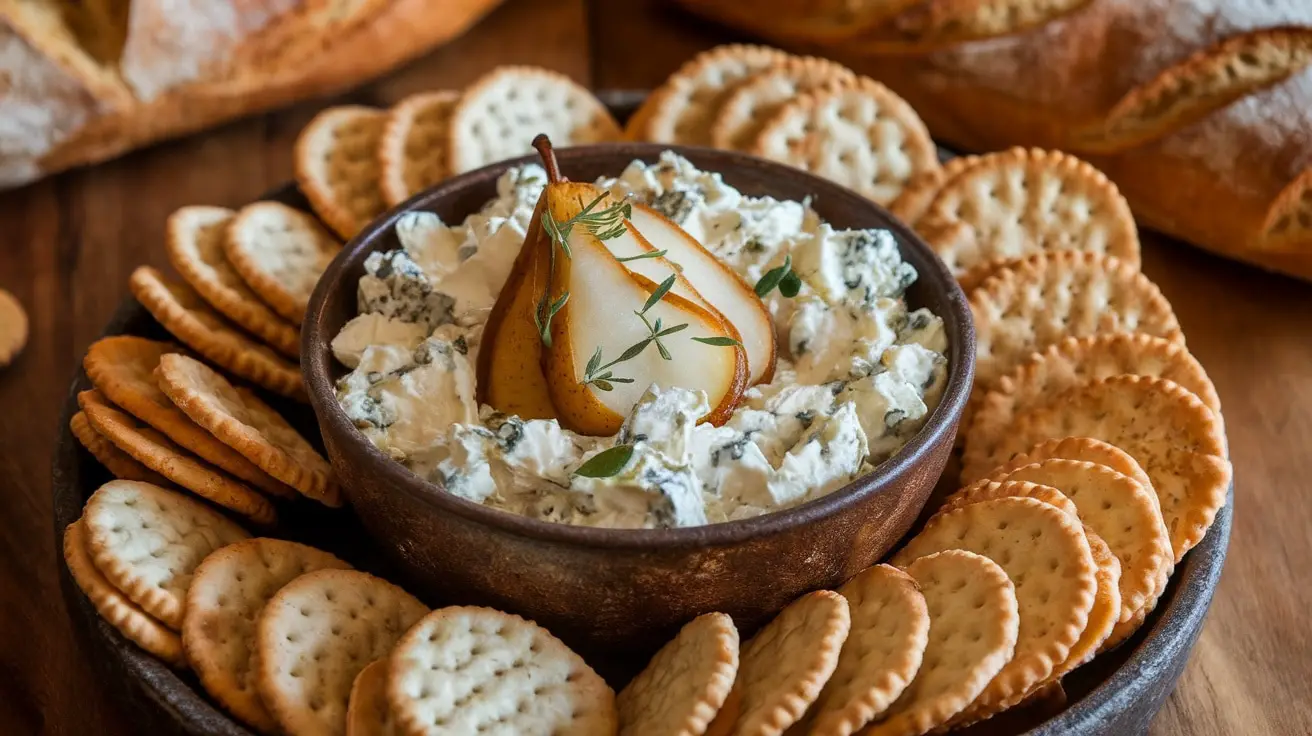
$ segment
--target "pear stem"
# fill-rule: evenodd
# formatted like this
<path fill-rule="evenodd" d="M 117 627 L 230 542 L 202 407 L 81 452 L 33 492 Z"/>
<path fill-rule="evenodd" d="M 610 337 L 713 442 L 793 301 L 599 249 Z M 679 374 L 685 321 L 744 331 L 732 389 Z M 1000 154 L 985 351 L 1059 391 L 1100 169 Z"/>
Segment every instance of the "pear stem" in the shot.
<path fill-rule="evenodd" d="M 550 183 L 558 183 L 566 180 L 562 175 L 551 142 L 546 134 L 539 134 L 532 140 L 532 145 L 540 155 Z"/>

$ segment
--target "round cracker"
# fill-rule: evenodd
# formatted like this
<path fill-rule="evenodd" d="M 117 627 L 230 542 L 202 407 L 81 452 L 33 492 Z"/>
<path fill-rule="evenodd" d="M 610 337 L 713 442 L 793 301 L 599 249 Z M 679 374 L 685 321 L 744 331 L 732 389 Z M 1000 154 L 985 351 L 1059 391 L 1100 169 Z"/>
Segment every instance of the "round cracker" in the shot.
<path fill-rule="evenodd" d="M 297 137 L 294 153 L 295 178 L 317 216 L 343 239 L 349 239 L 386 209 L 379 183 L 380 171 L 377 153 L 387 117 L 387 113 L 372 107 L 349 105 L 329 108 L 316 115 Z M 257 293 L 263 293 L 252 283 Z"/>
<path fill-rule="evenodd" d="M 389 658 L 388 703 L 403 732 L 415 736 L 438 733 L 479 733 L 491 729 L 504 733 L 566 733 L 579 736 L 607 736 L 617 731 L 616 697 L 608 685 L 576 654 L 543 628 L 517 616 L 482 607 L 458 606 L 434 610 L 407 632 Z"/>
<path fill-rule="evenodd" d="M 209 501 L 242 515 L 258 524 L 267 526 L 276 523 L 277 514 L 272 504 L 262 495 L 223 473 L 213 466 L 188 454 L 165 436 L 112 405 L 97 391 L 83 391 L 78 396 L 79 404 L 93 428 L 138 462 L 178 485 Z"/>
<path fill-rule="evenodd" d="M 291 736 L 316 736 L 345 733 L 349 696 L 356 676 L 370 663 L 387 655 L 403 634 L 429 611 L 421 602 L 397 586 L 366 573 L 350 570 L 326 569 L 299 576 L 281 588 L 263 608 L 256 622 L 255 684 L 261 700 L 284 734 Z"/>
<path fill-rule="evenodd" d="M 154 268 L 143 266 L 135 270 L 129 280 L 130 289 L 135 297 L 165 329 L 206 359 L 239 377 L 285 396 L 302 401 L 307 399 L 300 369 L 269 348 L 252 340 L 231 327 L 201 299 L 197 293 L 185 284 L 166 279 Z"/>
<path fill-rule="evenodd" d="M 844 84 L 853 82 L 857 77 L 851 70 L 831 60 L 808 56 L 804 57 L 789 57 L 777 64 L 755 74 L 733 87 L 716 112 L 711 129 L 711 142 L 715 147 L 736 150 L 747 150 L 757 138 L 763 125 L 785 104 L 800 93 L 811 91 L 828 84 Z"/>
<path fill-rule="evenodd" d="M 0 368 L 9 365 L 26 345 L 29 333 L 29 323 L 27 315 L 21 304 L 13 294 L 0 288 Z"/>
<path fill-rule="evenodd" d="M 170 485 L 168 480 L 135 460 L 132 456 L 121 450 L 92 427 L 84 411 L 79 411 L 70 418 L 70 430 L 79 443 L 85 448 L 117 479 L 146 482 L 158 485 Z"/>
<path fill-rule="evenodd" d="M 96 566 L 115 587 L 145 611 L 173 630 L 180 629 L 184 613 L 186 592 L 196 568 L 205 557 L 218 548 L 249 537 L 242 528 L 211 508 L 182 494 L 146 483 L 127 481 L 112 481 L 100 487 L 88 500 L 84 512 L 87 535 L 87 548 Z"/>
<path fill-rule="evenodd" d="M 724 102 L 736 85 L 754 74 L 787 62 L 791 57 L 783 52 L 764 46 L 734 44 L 719 46 L 701 53 L 684 64 L 651 94 L 630 120 L 625 133 L 627 138 L 661 143 L 708 146 L 713 144 L 712 128 Z"/>
<path fill-rule="evenodd" d="M 980 501 L 1015 497 L 1036 499 L 1060 509 L 1069 515 L 1078 517 L 1077 507 L 1068 497 L 1055 487 L 1037 482 L 1029 482 L 1025 479 L 1000 479 L 996 481 L 990 480 L 982 480 L 958 491 L 947 498 L 936 515 L 946 513 Z"/>
<path fill-rule="evenodd" d="M 1065 661 L 1086 626 L 1097 593 L 1096 568 L 1083 528 L 1077 518 L 1037 499 L 1008 497 L 977 502 L 934 517 L 895 555 L 893 562 L 901 567 L 920 557 L 948 549 L 963 549 L 989 557 L 1004 569 L 1015 585 L 1020 621 L 1015 654 L 970 706 L 953 718 L 953 723 L 973 722 L 1015 705 Z"/>
<path fill-rule="evenodd" d="M 976 474 L 962 473 L 962 482 L 968 484 L 986 473 L 991 476 L 1011 471 L 1029 464 L 1051 458 L 1057 458 L 1089 462 L 1102 465 L 1131 478 L 1147 489 L 1152 489 L 1151 481 L 1137 461 L 1122 449 L 1103 441 L 1086 437 L 1064 437 L 1066 438 L 1044 440 L 1022 453 L 1017 454 L 1003 464 Z"/>
<path fill-rule="evenodd" d="M 83 360 L 84 369 L 95 387 L 112 403 L 162 433 L 175 443 L 238 479 L 272 495 L 285 498 L 295 498 L 294 490 L 265 473 L 248 460 L 197 425 L 172 403 L 158 386 L 154 373 L 162 355 L 178 351 L 177 346 L 133 336 L 122 335 L 103 338 L 90 346 Z"/>
<path fill-rule="evenodd" d="M 1092 437 L 1116 445 L 1133 457 L 1148 475 L 1159 502 L 1161 514 L 1170 535 L 1175 562 L 1201 540 L 1225 501 L 1232 472 L 1220 426 L 1214 414 L 1194 395 L 1170 380 L 1137 376 L 1118 376 L 1081 383 L 1053 397 L 1046 403 L 1018 416 L 991 462 L 995 462 L 1046 439 L 1073 436 Z"/>
<path fill-rule="evenodd" d="M 1048 684 L 1058 684 L 1061 678 L 1078 667 L 1090 661 L 1098 653 L 1118 622 L 1122 609 L 1120 592 L 1121 564 L 1102 537 L 1086 525 L 1084 530 L 1096 568 L 1095 578 L 1097 585 L 1094 602 L 1085 627 L 1079 638 L 1068 654 L 1066 660 L 1056 668 L 1045 684 L 1038 687 L 1036 691 Z"/>
<path fill-rule="evenodd" d="M 102 619 L 136 645 L 174 667 L 182 668 L 186 666 L 181 640 L 177 635 L 130 600 L 111 584 L 95 566 L 87 550 L 86 531 L 83 518 L 65 528 L 63 543 L 64 559 L 74 581 L 91 602 Z"/>
<path fill-rule="evenodd" d="M 838 664 L 816 701 L 808 733 L 814 736 L 848 736 L 886 711 L 906 689 L 920 668 L 929 637 L 930 618 L 925 599 L 913 578 L 902 571 L 887 565 L 876 565 L 853 577 L 839 591 L 849 602 L 852 628 L 840 652 Z"/>
<path fill-rule="evenodd" d="M 910 225 L 917 225 L 932 203 L 940 188 L 948 181 L 979 161 L 980 157 L 973 155 L 964 155 L 951 158 L 939 168 L 927 169 L 914 176 L 908 181 L 899 195 L 888 207 L 891 213 Z"/>
<path fill-rule="evenodd" d="M 644 669 L 618 695 L 616 700 L 620 736 L 701 736 L 717 714 L 732 688 L 739 664 L 739 636 L 731 617 L 720 613 L 710 613 L 698 617 L 684 626 L 676 637 L 661 648 Z"/>
<path fill-rule="evenodd" d="M 224 252 L 233 267 L 254 292 L 282 316 L 299 326 L 303 320 L 309 300 L 320 277 L 341 249 L 340 243 L 308 214 L 278 202 L 256 202 L 241 209 L 230 223 L 223 244 Z"/>
<path fill-rule="evenodd" d="M 395 736 L 399 734 L 386 699 L 386 682 L 388 667 L 388 658 L 383 658 L 373 662 L 364 668 L 356 677 L 350 692 L 347 711 L 345 736 Z"/>
<path fill-rule="evenodd" d="M 962 550 L 947 550 L 916 559 L 906 569 L 924 596 L 930 622 L 929 633 L 922 665 L 901 697 L 861 733 L 867 736 L 918 736 L 942 725 L 973 702 L 1013 655 L 1020 623 L 1015 587 L 1003 569 L 987 557 Z"/>
<path fill-rule="evenodd" d="M 894 201 L 913 177 L 940 166 L 936 148 L 923 122 L 906 102 L 880 83 L 861 76 L 853 83 L 805 94 L 783 106 L 762 128 L 751 150 L 755 154 L 805 170 L 844 185 L 885 206 Z"/>
<path fill-rule="evenodd" d="M 448 147 L 452 115 L 461 94 L 448 89 L 414 94 L 404 99 L 389 110 L 379 145 L 380 186 L 386 206 L 393 207 L 452 175 Z"/>
<path fill-rule="evenodd" d="M 619 139 L 622 134 L 619 126 L 602 103 L 588 90 L 562 74 L 541 68 L 522 66 L 502 66 L 483 76 L 466 89 L 451 116 L 447 148 L 452 173 L 461 173 L 502 160 L 532 153 L 532 141 L 538 134 L 546 134 L 557 147 L 605 142 Z"/>
<path fill-rule="evenodd" d="M 804 595 L 790 604 L 746 644 L 740 658 L 739 674 L 730 698 L 707 732 L 715 734 L 732 733 L 736 736 L 778 736 L 799 720 L 817 697 L 837 666 L 842 646 L 848 635 L 851 622 L 849 605 L 844 597 L 832 591 L 821 590 Z"/>
<path fill-rule="evenodd" d="M 221 548 L 206 557 L 195 570 L 188 588 L 181 632 L 186 657 L 206 691 L 234 716 L 262 733 L 277 733 L 277 725 L 259 699 L 254 682 L 255 623 L 261 610 L 279 589 L 300 575 L 319 569 L 349 569 L 350 565 L 328 553 L 293 542 L 264 538 L 256 538 L 237 542 Z"/>
<path fill-rule="evenodd" d="M 237 390 L 225 378 L 202 363 L 181 354 L 168 354 L 161 357 L 158 373 L 160 387 L 174 404 L 195 422 L 269 474 L 308 497 L 335 508 L 343 503 L 328 462 L 279 414 L 248 391 Z"/>
<path fill-rule="evenodd" d="M 268 308 L 251 289 L 228 260 L 224 252 L 228 227 L 236 213 L 228 208 L 201 206 L 182 207 L 170 215 L 166 227 L 166 251 L 172 265 L 189 285 L 216 310 L 245 330 L 291 359 L 299 359 L 300 334 L 298 326 L 289 324 Z"/>

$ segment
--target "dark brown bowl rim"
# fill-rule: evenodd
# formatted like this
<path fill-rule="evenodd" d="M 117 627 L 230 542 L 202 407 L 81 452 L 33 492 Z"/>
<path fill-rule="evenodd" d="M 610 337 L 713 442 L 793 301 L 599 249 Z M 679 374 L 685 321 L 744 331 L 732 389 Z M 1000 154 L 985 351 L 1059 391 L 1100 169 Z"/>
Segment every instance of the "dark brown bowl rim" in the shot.
<path fill-rule="evenodd" d="M 867 208 L 887 220 L 902 249 L 916 250 L 928 268 L 918 267 L 920 279 L 945 296 L 946 309 L 942 317 L 948 339 L 949 376 L 943 396 L 921 429 L 891 457 L 878 465 L 873 471 L 832 492 L 797 506 L 745 519 L 693 527 L 662 529 L 616 529 L 553 523 L 489 507 L 450 494 L 384 455 L 351 423 L 337 401 L 331 371 L 333 359 L 323 324 L 328 296 L 341 288 L 356 289 L 343 281 L 349 264 L 375 249 L 373 244 L 390 232 L 400 215 L 441 199 L 475 181 L 495 180 L 505 169 L 539 160 L 532 155 L 497 163 L 453 177 L 417 195 L 378 217 L 346 244 L 321 277 L 310 300 L 303 325 L 301 360 L 312 406 L 323 432 L 350 449 L 343 455 L 364 458 L 371 472 L 398 492 L 407 493 L 439 512 L 455 513 L 471 521 L 543 541 L 589 547 L 621 549 L 667 550 L 736 544 L 755 538 L 777 534 L 834 514 L 872 494 L 897 491 L 896 484 L 940 442 L 949 441 L 966 404 L 973 380 L 975 352 L 974 322 L 965 296 L 944 264 L 918 235 L 879 205 L 850 189 L 800 170 L 748 155 L 701 147 L 628 142 L 559 148 L 556 152 L 562 168 L 568 172 L 570 161 L 611 154 L 626 163 L 632 159 L 655 160 L 662 151 L 672 150 L 689 159 L 728 158 L 729 165 L 718 169 L 765 169 L 775 176 L 800 180 L 814 195 L 830 200 L 846 200 L 852 207 Z"/>

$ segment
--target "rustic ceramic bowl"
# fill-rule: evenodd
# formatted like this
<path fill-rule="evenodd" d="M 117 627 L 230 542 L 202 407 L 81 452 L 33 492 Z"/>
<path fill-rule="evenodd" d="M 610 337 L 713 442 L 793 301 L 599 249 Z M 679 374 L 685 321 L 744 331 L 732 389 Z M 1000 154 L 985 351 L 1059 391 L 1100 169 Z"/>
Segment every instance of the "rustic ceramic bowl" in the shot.
<path fill-rule="evenodd" d="M 801 593 L 838 584 L 883 556 L 908 531 L 945 467 L 972 381 L 975 344 L 970 312 L 963 295 L 948 271 L 918 237 L 874 203 L 843 187 L 796 170 L 738 153 L 674 147 L 701 169 L 720 172 L 726 182 L 749 194 L 798 201 L 809 196 L 818 215 L 838 228 L 889 228 L 897 237 L 904 257 L 921 276 L 906 297 L 912 307 L 927 307 L 943 318 L 949 341 L 949 377 L 944 397 L 921 430 L 904 448 L 870 474 L 826 496 L 788 510 L 730 523 L 668 530 L 597 529 L 549 523 L 496 510 L 452 496 L 386 457 L 354 427 L 335 399 L 334 382 L 345 370 L 331 356 L 329 341 L 356 312 L 356 285 L 369 253 L 398 247 L 392 223 L 405 211 L 423 210 L 437 213 L 445 222 L 458 222 L 495 196 L 495 179 L 509 167 L 535 159 L 505 162 L 450 179 L 375 221 L 346 246 L 318 283 L 303 327 L 302 364 L 329 458 L 361 522 L 421 594 L 430 599 L 489 605 L 530 617 L 585 653 L 623 654 L 650 651 L 694 615 L 709 611 L 729 612 L 748 633 Z M 627 143 L 559 150 L 562 173 L 583 182 L 617 174 L 634 158 L 653 162 L 667 146 Z"/>

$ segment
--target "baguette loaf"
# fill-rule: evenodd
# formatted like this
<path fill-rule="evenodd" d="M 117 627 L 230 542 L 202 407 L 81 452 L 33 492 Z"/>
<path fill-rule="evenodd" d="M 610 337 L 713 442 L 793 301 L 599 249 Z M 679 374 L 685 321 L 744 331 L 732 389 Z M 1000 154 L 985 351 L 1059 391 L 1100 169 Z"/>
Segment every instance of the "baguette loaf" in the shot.
<path fill-rule="evenodd" d="M 339 92 L 385 72 L 460 34 L 502 0 L 95 0 L 0 0 L 0 188 L 16 186 L 67 168 L 105 160 L 142 145 L 305 98 Z"/>

